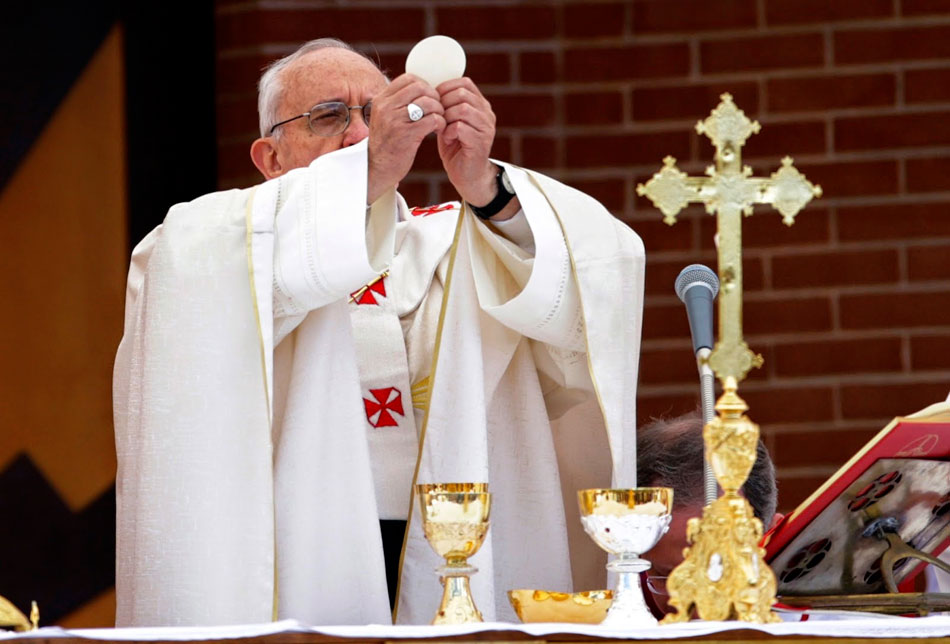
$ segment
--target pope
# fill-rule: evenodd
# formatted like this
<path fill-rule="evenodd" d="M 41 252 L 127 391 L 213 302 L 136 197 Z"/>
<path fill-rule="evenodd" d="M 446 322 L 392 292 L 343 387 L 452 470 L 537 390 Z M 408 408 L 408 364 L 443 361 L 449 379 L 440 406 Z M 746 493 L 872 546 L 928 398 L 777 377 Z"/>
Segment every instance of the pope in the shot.
<path fill-rule="evenodd" d="M 591 198 L 542 175 L 490 158 L 497 123 L 489 101 L 469 77 L 432 84 L 410 73 L 389 80 L 371 61 L 336 39 L 318 39 L 271 65 L 260 78 L 260 136 L 251 146 L 251 158 L 266 181 L 252 188 L 214 193 L 174 207 L 134 251 L 129 273 L 124 334 L 115 363 L 114 402 L 117 455 L 117 623 L 121 625 L 211 625 L 293 618 L 313 624 L 427 623 L 438 603 L 437 556 L 425 542 L 411 496 L 414 483 L 453 481 L 487 482 L 494 498 L 490 536 L 472 563 L 482 571 L 473 578 L 473 592 L 486 620 L 513 619 L 504 591 L 519 587 L 565 589 L 584 582 L 584 570 L 601 571 L 603 563 L 578 554 L 586 546 L 573 503 L 574 489 L 635 483 L 635 401 L 642 308 L 644 253 L 639 237 Z M 411 210 L 396 190 L 428 136 L 435 139 L 443 169 L 462 202 Z"/>

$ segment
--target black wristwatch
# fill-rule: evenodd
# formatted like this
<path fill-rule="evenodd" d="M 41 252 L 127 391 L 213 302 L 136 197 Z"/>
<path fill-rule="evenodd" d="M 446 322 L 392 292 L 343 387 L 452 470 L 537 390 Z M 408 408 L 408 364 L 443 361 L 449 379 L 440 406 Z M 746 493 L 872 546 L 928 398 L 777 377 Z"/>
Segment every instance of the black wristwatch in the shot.
<path fill-rule="evenodd" d="M 502 211 L 516 194 L 504 168 L 501 168 L 496 176 L 497 194 L 489 203 L 483 206 L 479 207 L 469 204 L 471 209 L 475 215 L 484 220 L 487 220 Z"/>

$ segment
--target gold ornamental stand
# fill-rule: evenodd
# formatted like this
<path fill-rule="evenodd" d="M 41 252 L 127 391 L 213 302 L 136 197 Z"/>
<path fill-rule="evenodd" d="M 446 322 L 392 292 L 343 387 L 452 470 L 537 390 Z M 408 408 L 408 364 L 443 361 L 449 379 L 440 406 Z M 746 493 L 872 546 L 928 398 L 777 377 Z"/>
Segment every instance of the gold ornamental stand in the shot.
<path fill-rule="evenodd" d="M 775 576 L 764 560 L 764 550 L 758 547 L 763 528 L 748 502 L 737 493 L 754 465 L 760 428 L 745 415 L 749 407 L 737 393 L 738 385 L 752 367 L 761 367 L 762 357 L 751 352 L 742 335 L 742 294 L 741 217 L 752 215 L 754 203 L 770 203 L 780 212 L 786 225 L 793 225 L 795 215 L 814 197 L 821 197 L 821 187 L 812 185 L 793 165 L 792 158 L 784 157 L 781 168 L 768 178 L 753 177 L 751 167 L 741 165 L 741 149 L 748 137 L 761 129 L 735 106 L 729 94 L 722 94 L 720 104 L 695 129 L 708 137 L 716 148 L 715 165 L 707 168 L 705 177 L 690 177 L 675 167 L 676 159 L 666 156 L 663 168 L 646 183 L 637 186 L 637 194 L 648 197 L 663 213 L 666 224 L 675 224 L 677 213 L 690 202 L 704 203 L 707 213 L 717 215 L 719 276 L 721 287 L 719 298 L 719 338 L 707 361 L 722 384 L 723 392 L 715 407 L 719 415 L 703 427 L 706 455 L 724 494 L 705 508 L 701 519 L 693 518 L 688 521 L 685 560 L 668 576 L 669 604 L 677 610 L 663 619 L 664 623 L 688 621 L 694 607 L 700 618 L 707 620 L 738 620 L 757 623 L 781 621 L 771 608 L 775 600 L 776 586 Z"/>

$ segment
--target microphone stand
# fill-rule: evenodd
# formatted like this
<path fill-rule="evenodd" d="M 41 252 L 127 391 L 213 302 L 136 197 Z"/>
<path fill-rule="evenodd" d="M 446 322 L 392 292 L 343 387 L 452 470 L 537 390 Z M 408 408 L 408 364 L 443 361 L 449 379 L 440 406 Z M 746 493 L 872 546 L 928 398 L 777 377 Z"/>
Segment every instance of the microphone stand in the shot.
<path fill-rule="evenodd" d="M 700 380 L 701 408 L 704 425 L 710 422 L 716 415 L 714 407 L 715 402 L 714 373 L 706 361 L 711 352 L 709 348 L 701 347 L 696 354 Z M 708 459 L 704 453 L 703 466 L 704 497 L 705 505 L 709 505 L 718 498 L 718 485 Z"/>

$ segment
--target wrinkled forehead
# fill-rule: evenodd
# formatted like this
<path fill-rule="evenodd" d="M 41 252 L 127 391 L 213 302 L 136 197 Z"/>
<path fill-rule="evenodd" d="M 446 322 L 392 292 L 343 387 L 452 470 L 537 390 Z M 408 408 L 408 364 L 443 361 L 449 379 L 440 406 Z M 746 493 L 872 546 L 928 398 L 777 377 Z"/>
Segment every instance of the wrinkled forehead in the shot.
<path fill-rule="evenodd" d="M 281 79 L 284 88 L 281 111 L 307 109 L 317 103 L 332 100 L 340 100 L 352 104 L 362 104 L 382 90 L 388 81 L 381 71 L 370 61 L 357 53 L 339 48 L 326 48 L 312 52 L 296 61 L 284 71 Z"/>

